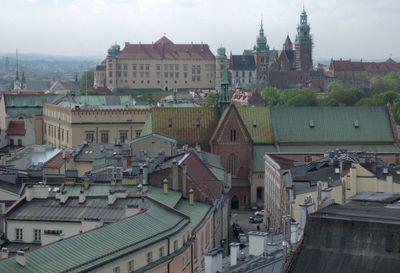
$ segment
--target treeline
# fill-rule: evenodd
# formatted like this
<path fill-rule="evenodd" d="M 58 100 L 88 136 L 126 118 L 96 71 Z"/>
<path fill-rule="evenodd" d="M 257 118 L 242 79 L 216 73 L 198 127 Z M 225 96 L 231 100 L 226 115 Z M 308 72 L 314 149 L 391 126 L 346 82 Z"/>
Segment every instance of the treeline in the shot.
<path fill-rule="evenodd" d="M 306 89 L 281 89 L 270 87 L 263 89 L 261 93 L 265 99 L 267 105 L 272 106 L 276 105 L 289 106 L 377 106 L 391 104 L 396 121 L 400 124 L 400 72 L 392 72 L 382 76 L 369 77 L 364 73 L 359 74 L 354 80 L 351 87 L 347 87 L 339 80 L 335 80 L 328 85 L 329 93 L 316 93 L 315 91 Z"/>

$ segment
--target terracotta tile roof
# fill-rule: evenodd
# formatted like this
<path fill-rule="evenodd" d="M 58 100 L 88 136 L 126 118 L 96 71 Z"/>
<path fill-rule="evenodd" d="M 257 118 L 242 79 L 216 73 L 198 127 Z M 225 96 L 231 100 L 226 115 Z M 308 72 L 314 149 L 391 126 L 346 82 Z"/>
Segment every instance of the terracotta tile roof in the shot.
<path fill-rule="evenodd" d="M 72 155 L 70 152 L 66 152 L 65 155 L 65 160 L 63 157 L 63 153 L 61 150 L 60 152 L 49 160 L 44 164 L 44 168 L 58 169 L 62 167 L 65 163 L 70 161 L 72 157 Z"/>
<path fill-rule="evenodd" d="M 26 131 L 24 123 L 24 121 L 10 121 L 7 131 L 7 134 L 10 135 L 25 136 Z"/>
<path fill-rule="evenodd" d="M 210 138 L 217 125 L 219 118 L 219 113 L 217 108 L 213 107 L 198 107 L 176 108 L 167 108 L 161 107 L 159 108 L 154 108 L 151 115 L 152 121 L 151 119 L 152 132 L 155 132 L 169 136 L 176 139 L 179 145 L 186 144 L 192 145 L 199 144 L 208 144 Z"/>
<path fill-rule="evenodd" d="M 206 197 L 207 197 L 213 201 L 220 198 L 222 194 L 223 190 L 223 186 L 222 182 L 218 180 L 218 179 L 208 168 L 197 155 L 192 151 L 182 162 L 181 164 L 185 164 L 187 167 L 187 175 L 191 178 L 192 182 L 196 185 L 198 190 Z"/>
<path fill-rule="evenodd" d="M 390 58 L 384 62 L 365 62 L 361 61 L 341 60 L 332 60 L 331 63 L 330 68 L 331 70 L 342 71 L 360 71 L 377 72 L 381 72 L 400 71 L 400 63 L 395 62 L 393 59 Z"/>
<path fill-rule="evenodd" d="M 134 44 L 126 43 L 124 49 L 118 54 L 117 59 L 153 59 L 176 60 L 194 60 L 192 59 L 200 60 L 198 59 L 204 60 L 205 59 L 212 60 L 216 59 L 214 55 L 207 44 L 175 44 L 164 36 L 155 43 L 151 44 Z"/>

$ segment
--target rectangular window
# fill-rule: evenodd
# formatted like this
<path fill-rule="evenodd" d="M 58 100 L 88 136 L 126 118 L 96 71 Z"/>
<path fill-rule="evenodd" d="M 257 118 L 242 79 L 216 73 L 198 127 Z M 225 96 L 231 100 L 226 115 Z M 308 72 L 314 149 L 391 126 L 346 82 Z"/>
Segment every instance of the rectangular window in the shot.
<path fill-rule="evenodd" d="M 146 78 L 150 78 L 150 72 L 146 72 L 145 74 Z"/>
<path fill-rule="evenodd" d="M 18 139 L 18 146 L 22 146 L 22 139 Z"/>
<path fill-rule="evenodd" d="M 170 63 L 169 70 L 174 70 L 174 66 L 175 65 L 171 64 Z"/>
<path fill-rule="evenodd" d="M 140 72 L 140 77 L 143 78 L 144 76 L 144 72 Z"/>
<path fill-rule="evenodd" d="M 47 131 L 46 133 L 47 129 L 46 131 L 47 126 L 45 122 L 44 125 L 44 133 L 46 136 Z"/>
<path fill-rule="evenodd" d="M 140 64 L 140 70 L 144 70 L 144 65 L 142 64 Z"/>
<path fill-rule="evenodd" d="M 261 200 L 265 199 L 263 198 L 264 188 L 262 187 L 257 187 L 256 192 L 256 196 L 257 200 L 263 201 Z"/>
<path fill-rule="evenodd" d="M 150 70 L 150 65 L 148 64 L 147 63 L 145 67 L 147 71 Z"/>
<path fill-rule="evenodd" d="M 161 259 L 164 255 L 164 247 L 160 247 L 159 250 L 159 256 Z"/>
<path fill-rule="evenodd" d="M 178 249 L 178 240 L 175 240 L 173 243 L 173 247 L 174 251 L 177 251 Z"/>
<path fill-rule="evenodd" d="M 15 231 L 15 240 L 19 240 L 19 241 L 23 240 L 23 229 L 21 228 L 16 228 Z"/>
<path fill-rule="evenodd" d="M 168 65 L 166 64 L 164 64 L 164 70 L 168 70 Z"/>
<path fill-rule="evenodd" d="M 41 230 L 39 229 L 34 229 L 34 241 L 41 241 Z"/>
<path fill-rule="evenodd" d="M 128 262 L 128 272 L 133 272 L 134 270 L 134 260 L 132 260 Z"/>
<path fill-rule="evenodd" d="M 183 70 L 186 71 L 188 71 L 188 64 L 184 64 L 183 66 Z"/>
<path fill-rule="evenodd" d="M 116 267 L 113 268 L 113 273 L 120 273 L 120 266 L 118 266 Z"/>
<path fill-rule="evenodd" d="M 93 142 L 94 138 L 94 132 L 92 131 L 88 131 L 84 133 L 86 134 L 86 140 L 90 142 Z"/>
<path fill-rule="evenodd" d="M 133 64 L 132 66 L 132 70 L 136 70 L 137 68 L 136 64 Z"/>
<path fill-rule="evenodd" d="M 104 144 L 108 144 L 109 142 L 109 133 L 107 132 L 101 132 L 101 143 Z"/>
<path fill-rule="evenodd" d="M 156 70 L 159 71 L 161 70 L 161 64 L 157 64 L 156 66 Z"/>
<path fill-rule="evenodd" d="M 126 63 L 123 67 L 124 70 L 127 70 L 127 66 Z"/>
<path fill-rule="evenodd" d="M 133 78 L 136 78 L 137 76 L 137 72 L 133 72 L 132 74 Z"/>
<path fill-rule="evenodd" d="M 160 79 L 161 77 L 161 72 L 157 72 L 157 79 Z"/>
<path fill-rule="evenodd" d="M 69 141 L 69 132 L 67 129 L 66 140 L 67 144 Z"/>
<path fill-rule="evenodd" d="M 151 263 L 153 260 L 153 253 L 152 252 L 148 252 L 147 255 L 147 263 Z"/>
<path fill-rule="evenodd" d="M 120 137 L 121 143 L 125 143 L 125 142 L 128 138 L 128 132 L 126 131 L 120 131 Z"/>
<path fill-rule="evenodd" d="M 179 72 L 175 72 L 175 78 L 179 78 Z"/>
<path fill-rule="evenodd" d="M 179 64 L 175 64 L 175 70 L 178 71 L 179 71 Z"/>
<path fill-rule="evenodd" d="M 61 132 L 61 140 L 64 141 L 64 130 L 62 127 Z"/>
<path fill-rule="evenodd" d="M 230 132 L 230 141 L 236 141 L 236 130 L 235 129 L 231 129 Z"/>

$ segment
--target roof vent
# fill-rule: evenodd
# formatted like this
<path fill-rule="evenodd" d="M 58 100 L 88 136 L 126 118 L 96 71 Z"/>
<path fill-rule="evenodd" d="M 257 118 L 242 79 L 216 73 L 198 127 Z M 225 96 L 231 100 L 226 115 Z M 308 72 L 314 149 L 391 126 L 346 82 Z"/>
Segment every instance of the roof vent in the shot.
<path fill-rule="evenodd" d="M 359 128 L 359 123 L 357 119 L 354 119 L 353 122 L 353 124 L 355 128 Z"/>
<path fill-rule="evenodd" d="M 315 125 L 313 120 L 309 120 L 309 126 L 310 128 L 314 128 L 315 126 Z"/>

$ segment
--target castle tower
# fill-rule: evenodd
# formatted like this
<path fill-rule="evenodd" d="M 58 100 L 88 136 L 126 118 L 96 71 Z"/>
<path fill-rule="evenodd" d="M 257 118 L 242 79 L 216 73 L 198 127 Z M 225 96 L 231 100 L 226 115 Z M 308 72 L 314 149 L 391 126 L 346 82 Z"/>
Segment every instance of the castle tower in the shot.
<path fill-rule="evenodd" d="M 296 69 L 304 71 L 311 70 L 313 66 L 312 53 L 312 45 L 313 47 L 312 37 L 310 34 L 310 26 L 307 21 L 307 14 L 303 7 L 303 10 L 300 16 L 300 23 L 297 27 L 297 34 L 295 43 L 296 59 Z"/>
<path fill-rule="evenodd" d="M 263 21 L 261 21 L 261 23 L 258 37 L 257 38 L 255 47 L 254 45 L 254 50 L 253 52 L 255 59 L 257 79 L 256 84 L 256 89 L 262 88 L 268 84 L 268 79 L 269 73 L 268 75 L 269 53 L 269 47 L 267 43 L 267 39 L 264 33 L 263 25 Z"/>

